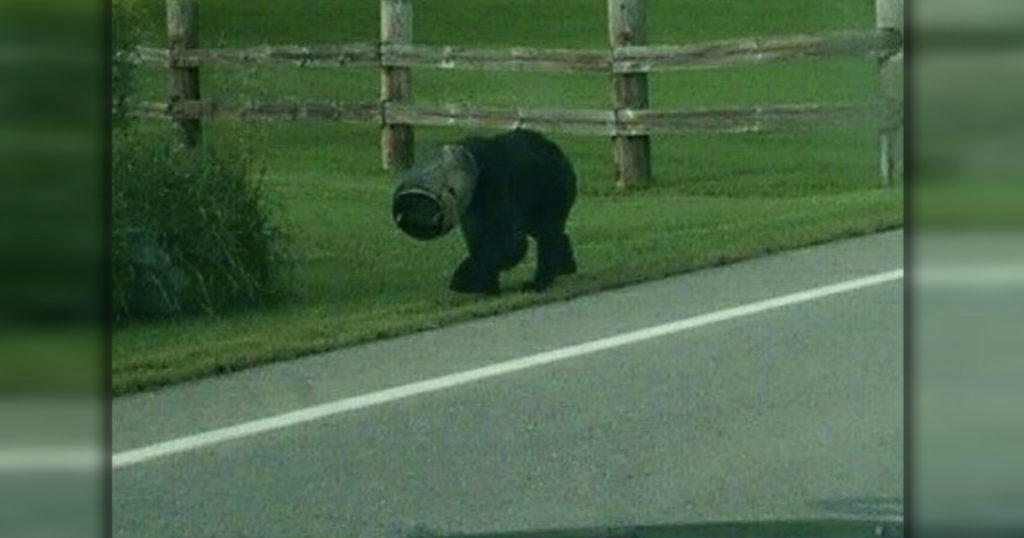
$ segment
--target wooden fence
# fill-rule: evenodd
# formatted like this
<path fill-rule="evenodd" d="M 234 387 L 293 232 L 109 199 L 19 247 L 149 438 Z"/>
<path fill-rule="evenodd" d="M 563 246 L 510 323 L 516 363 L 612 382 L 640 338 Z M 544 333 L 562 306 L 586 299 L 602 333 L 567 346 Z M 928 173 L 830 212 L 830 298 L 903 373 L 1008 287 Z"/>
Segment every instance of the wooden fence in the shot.
<path fill-rule="evenodd" d="M 651 176 L 650 135 L 661 133 L 718 132 L 756 132 L 793 127 L 877 125 L 880 135 L 880 168 L 883 184 L 891 184 L 897 161 L 897 134 L 902 124 L 902 82 L 903 0 L 876 0 L 876 29 L 805 35 L 737 39 L 686 45 L 646 45 L 646 0 L 607 0 L 610 49 L 601 50 L 429 46 L 413 44 L 413 0 L 381 0 L 380 42 L 313 46 L 286 45 L 228 49 L 199 48 L 196 0 L 166 0 L 169 49 L 140 48 L 135 55 L 139 62 L 166 65 L 171 76 L 167 103 L 136 103 L 135 114 L 170 117 L 188 145 L 201 140 L 201 120 L 221 117 L 362 122 L 376 122 L 382 126 L 381 143 L 382 165 L 389 169 L 406 167 L 412 162 L 415 125 L 505 128 L 523 127 L 612 137 L 618 185 L 625 187 L 646 183 Z M 882 74 L 881 107 L 818 103 L 717 109 L 652 110 L 648 106 L 648 72 L 756 64 L 804 58 L 829 58 L 862 57 L 877 59 Z M 467 104 L 412 104 L 411 67 L 610 73 L 614 100 L 610 109 L 538 109 L 481 107 Z M 234 105 L 200 99 L 199 66 L 221 64 L 246 65 L 280 63 L 302 66 L 378 66 L 381 70 L 380 100 L 357 103 L 335 102 L 277 102 Z"/>

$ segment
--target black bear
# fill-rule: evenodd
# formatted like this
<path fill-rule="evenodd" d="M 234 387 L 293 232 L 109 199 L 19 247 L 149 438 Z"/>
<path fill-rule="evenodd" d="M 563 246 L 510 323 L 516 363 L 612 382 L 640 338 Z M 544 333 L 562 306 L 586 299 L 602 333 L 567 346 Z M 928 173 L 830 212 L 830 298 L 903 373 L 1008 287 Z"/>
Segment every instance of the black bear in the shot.
<path fill-rule="evenodd" d="M 499 273 L 517 265 L 525 256 L 528 247 L 527 236 L 533 237 L 537 245 L 537 265 L 533 279 L 524 286 L 528 290 L 541 291 L 549 287 L 558 275 L 575 273 L 577 267 L 572 245 L 564 227 L 577 194 L 577 177 L 573 166 L 558 146 L 538 132 L 525 129 L 517 129 L 491 137 L 468 137 L 454 144 L 443 145 L 418 158 L 413 166 L 405 172 L 393 198 L 392 213 L 397 226 L 412 237 L 425 240 L 441 237 L 459 223 L 469 252 L 451 277 L 450 288 L 458 292 L 499 294 Z"/>

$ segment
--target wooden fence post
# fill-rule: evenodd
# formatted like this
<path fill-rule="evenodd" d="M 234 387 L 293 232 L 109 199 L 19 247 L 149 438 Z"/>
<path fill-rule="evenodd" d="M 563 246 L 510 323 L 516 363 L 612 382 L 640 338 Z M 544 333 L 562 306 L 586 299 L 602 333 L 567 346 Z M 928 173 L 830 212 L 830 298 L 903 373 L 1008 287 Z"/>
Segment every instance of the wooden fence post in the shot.
<path fill-rule="evenodd" d="M 382 164 L 385 169 L 391 170 L 408 168 L 412 164 L 414 151 L 414 136 L 412 126 L 405 124 L 389 124 L 386 118 L 382 116 L 381 149 Z M 412 0 L 381 0 L 381 44 L 411 44 L 413 40 L 413 7 Z M 390 102 L 407 102 L 412 100 L 410 68 L 405 67 L 381 67 L 381 90 L 382 114 L 386 104 Z"/>
<path fill-rule="evenodd" d="M 616 183 L 621 189 L 645 184 L 651 179 L 650 150 L 650 139 L 648 135 L 634 136 L 621 136 L 617 134 L 613 139 L 613 149 L 616 168 Z M 632 45 L 644 45 L 646 41 L 646 0 L 608 0 L 608 18 L 610 42 L 613 50 L 618 47 Z M 613 103 L 618 117 L 620 109 L 645 109 L 649 106 L 647 74 L 612 74 L 612 83 Z"/>
<path fill-rule="evenodd" d="M 903 145 L 901 142 L 902 120 L 897 125 L 892 119 L 895 114 L 902 116 L 903 98 L 902 94 L 903 64 L 903 54 L 901 52 L 880 58 L 881 95 L 886 117 L 879 134 L 880 152 L 880 171 L 883 186 L 891 186 L 901 162 Z M 879 30 L 899 32 L 902 37 L 904 29 L 903 14 L 904 4 L 903 0 L 876 0 L 876 25 Z"/>
<path fill-rule="evenodd" d="M 197 5 L 195 0 L 166 0 L 166 23 L 169 48 L 173 52 L 198 47 L 198 30 Z M 179 101 L 200 100 L 199 68 L 179 66 L 174 62 L 173 55 L 169 68 L 168 93 L 169 102 L 172 107 Z M 197 118 L 188 118 L 175 114 L 174 122 L 186 146 L 196 146 L 201 140 L 201 120 Z"/>

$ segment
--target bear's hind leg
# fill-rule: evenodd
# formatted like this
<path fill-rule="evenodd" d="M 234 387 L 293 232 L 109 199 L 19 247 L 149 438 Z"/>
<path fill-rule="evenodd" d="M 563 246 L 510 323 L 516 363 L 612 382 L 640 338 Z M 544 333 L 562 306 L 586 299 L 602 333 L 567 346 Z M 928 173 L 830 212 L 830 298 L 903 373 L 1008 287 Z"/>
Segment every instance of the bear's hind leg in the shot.
<path fill-rule="evenodd" d="M 533 280 L 527 283 L 525 287 L 530 290 L 537 291 L 542 291 L 548 288 L 559 274 L 564 274 L 567 268 L 566 261 L 571 259 L 572 253 L 565 251 L 566 247 L 571 248 L 564 233 L 549 230 L 545 233 L 540 233 L 535 236 L 537 243 L 537 264 Z M 571 269 L 575 270 L 575 264 L 573 260 Z"/>
<path fill-rule="evenodd" d="M 577 269 L 578 269 L 571 241 L 567 234 L 563 232 L 558 239 L 560 243 L 560 256 L 561 260 L 560 269 L 560 274 L 567 275 L 576 273 Z"/>

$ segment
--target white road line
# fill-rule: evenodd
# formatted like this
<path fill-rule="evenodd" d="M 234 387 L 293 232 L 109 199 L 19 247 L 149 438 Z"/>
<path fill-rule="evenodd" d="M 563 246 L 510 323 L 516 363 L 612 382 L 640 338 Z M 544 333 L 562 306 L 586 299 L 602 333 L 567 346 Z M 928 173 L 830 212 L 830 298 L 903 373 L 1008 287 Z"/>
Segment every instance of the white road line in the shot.
<path fill-rule="evenodd" d="M 112 465 L 115 470 L 164 457 L 296 425 L 352 411 L 491 378 L 584 355 L 628 345 L 684 331 L 874 286 L 903 279 L 903 268 L 889 271 L 692 317 L 672 322 L 527 356 L 487 366 L 339 400 L 278 415 L 212 430 L 114 454 Z"/>

